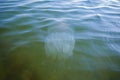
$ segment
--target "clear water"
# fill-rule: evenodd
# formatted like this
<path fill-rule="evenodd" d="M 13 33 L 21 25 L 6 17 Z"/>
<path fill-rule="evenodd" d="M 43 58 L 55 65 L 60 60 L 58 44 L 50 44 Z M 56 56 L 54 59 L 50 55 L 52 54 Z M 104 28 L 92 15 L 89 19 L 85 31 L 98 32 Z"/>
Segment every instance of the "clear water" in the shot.
<path fill-rule="evenodd" d="M 0 80 L 120 80 L 120 0 L 0 0 Z M 47 56 L 45 49 L 45 40 L 48 35 L 52 33 L 48 31 L 48 29 L 59 24 L 60 21 L 64 21 L 67 25 L 67 27 L 71 28 L 74 32 L 75 43 L 73 52 L 71 57 L 60 59 L 58 57 L 54 58 Z"/>

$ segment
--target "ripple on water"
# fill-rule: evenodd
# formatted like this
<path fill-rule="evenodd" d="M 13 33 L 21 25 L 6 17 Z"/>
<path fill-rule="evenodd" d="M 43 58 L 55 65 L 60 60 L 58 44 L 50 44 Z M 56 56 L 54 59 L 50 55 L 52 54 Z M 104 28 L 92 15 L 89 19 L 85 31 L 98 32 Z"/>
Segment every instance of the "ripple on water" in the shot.
<path fill-rule="evenodd" d="M 90 78 L 90 80 L 96 80 L 100 78 L 100 80 L 107 80 L 111 79 L 118 80 L 114 78 L 118 72 L 118 76 L 120 72 L 120 30 L 120 2 L 119 0 L 82 0 L 60 0 L 62 1 L 54 0 L 37 0 L 9 1 L 10 0 L 5 1 L 1 0 L 0 3 L 0 49 L 1 53 L 8 53 L 19 55 L 18 57 L 14 56 L 16 60 L 15 61 L 23 59 L 24 63 L 28 58 L 28 62 L 29 69 L 34 69 L 32 70 L 40 73 L 44 80 L 60 80 L 56 78 L 66 77 L 63 79 L 69 79 L 67 80 L 76 79 L 87 80 Z M 57 60 L 57 58 L 53 59 L 46 56 L 46 52 L 50 53 L 47 48 L 51 49 L 51 52 L 61 52 L 66 53 L 70 51 L 72 54 L 70 58 Z M 59 28 L 57 24 L 62 21 L 68 24 Z M 48 79 L 44 78 L 44 77 L 48 76 L 52 79 Z M 1 61 L 6 57 L 1 58 L 2 54 L 0 54 Z M 9 52 L 9 49 L 14 52 Z M 86 73 L 88 75 L 87 79 L 86 78 Z M 58 54 L 52 54 L 56 56 Z M 53 27 L 56 29 L 51 29 Z M 50 40 L 52 41 L 48 44 Z M 22 55 L 26 55 L 25 57 Z M 72 78 L 70 77 L 72 74 Z M 57 40 L 60 39 L 61 41 Z M 44 46 L 47 45 L 47 47 Z M 47 42 L 46 41 L 47 38 Z"/>

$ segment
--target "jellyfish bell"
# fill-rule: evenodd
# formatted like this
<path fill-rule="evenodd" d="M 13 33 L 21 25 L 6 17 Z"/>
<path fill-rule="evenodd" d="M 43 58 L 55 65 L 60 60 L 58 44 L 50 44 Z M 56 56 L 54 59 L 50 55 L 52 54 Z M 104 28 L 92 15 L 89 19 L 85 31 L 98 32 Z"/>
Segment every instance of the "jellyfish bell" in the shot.
<path fill-rule="evenodd" d="M 59 23 L 61 24 L 57 24 L 56 26 L 51 27 L 48 29 L 48 33 L 57 32 L 67 32 L 73 34 L 73 30 L 69 27 L 68 26 L 68 25 L 64 23 Z"/>
<path fill-rule="evenodd" d="M 74 35 L 73 34 L 73 30 L 69 27 L 62 23 L 63 24 L 61 24 L 58 26 L 50 27 L 48 30 L 48 34 L 45 41 L 45 46 L 46 54 L 49 56 L 57 58 L 63 58 L 67 57 L 65 58 L 72 56 L 73 55 L 73 51 L 75 43 Z"/>

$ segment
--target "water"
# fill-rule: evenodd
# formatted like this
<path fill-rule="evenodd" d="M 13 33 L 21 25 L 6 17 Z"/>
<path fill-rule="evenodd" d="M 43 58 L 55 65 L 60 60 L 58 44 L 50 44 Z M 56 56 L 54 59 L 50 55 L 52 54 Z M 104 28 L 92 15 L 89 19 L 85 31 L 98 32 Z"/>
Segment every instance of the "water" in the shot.
<path fill-rule="evenodd" d="M 120 80 L 120 0 L 0 0 L 0 80 L 58 80 Z M 66 53 L 61 56 L 58 53 L 57 57 L 53 57 L 58 52 Z M 50 40 L 52 40 L 53 45 L 47 43 Z M 60 24 L 60 28 L 55 29 L 51 30 L 50 29 L 55 27 L 59 27 Z M 51 51 L 55 53 L 50 56 L 48 56 Z M 45 48 L 45 44 L 51 50 Z M 62 26 L 62 23 L 67 24 Z M 58 34 L 54 32 L 59 32 Z M 53 35 L 51 38 L 51 33 Z M 58 39 L 59 41 L 55 41 Z M 62 57 L 67 56 L 69 57 Z M 68 48 L 65 47 L 68 46 Z"/>

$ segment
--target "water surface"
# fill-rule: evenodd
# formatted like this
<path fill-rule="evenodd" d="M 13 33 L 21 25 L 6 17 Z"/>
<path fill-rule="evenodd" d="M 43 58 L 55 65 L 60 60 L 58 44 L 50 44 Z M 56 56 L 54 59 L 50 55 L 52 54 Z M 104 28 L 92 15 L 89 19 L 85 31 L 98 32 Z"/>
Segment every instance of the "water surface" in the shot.
<path fill-rule="evenodd" d="M 120 0 L 0 0 L 0 80 L 57 80 L 120 80 Z M 74 31 L 75 43 L 73 54 L 71 57 L 62 59 L 52 58 L 47 56 L 45 50 L 45 38 L 49 35 L 48 30 L 49 28 L 58 25 L 60 21 L 64 22 L 69 26 L 66 26 L 70 28 Z"/>

